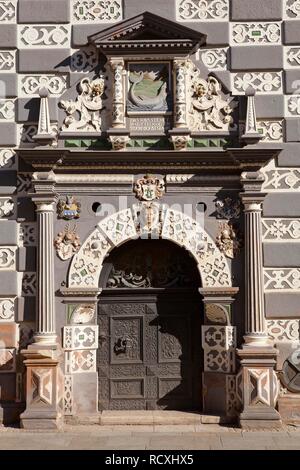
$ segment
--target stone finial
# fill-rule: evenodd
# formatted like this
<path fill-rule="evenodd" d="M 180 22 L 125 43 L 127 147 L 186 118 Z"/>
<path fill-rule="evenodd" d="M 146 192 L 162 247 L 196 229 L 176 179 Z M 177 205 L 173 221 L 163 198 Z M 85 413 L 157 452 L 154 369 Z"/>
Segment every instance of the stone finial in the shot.
<path fill-rule="evenodd" d="M 51 125 L 50 118 L 48 97 L 49 95 L 48 89 L 44 87 L 39 89 L 40 103 L 39 117 L 38 128 L 38 133 L 32 138 L 41 145 L 49 145 L 55 141 L 56 137 L 52 130 Z"/>
<path fill-rule="evenodd" d="M 244 95 L 247 97 L 247 109 L 245 127 L 245 131 L 241 138 L 246 144 L 256 144 L 262 139 L 262 135 L 258 132 L 256 115 L 255 104 L 255 95 L 256 93 L 254 87 L 248 87 Z"/>

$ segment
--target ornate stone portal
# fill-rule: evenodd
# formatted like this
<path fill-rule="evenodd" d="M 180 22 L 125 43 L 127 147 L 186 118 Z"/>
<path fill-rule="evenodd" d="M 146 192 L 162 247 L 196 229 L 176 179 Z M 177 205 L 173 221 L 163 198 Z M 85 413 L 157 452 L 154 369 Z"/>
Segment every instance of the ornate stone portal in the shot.
<path fill-rule="evenodd" d="M 204 308 L 201 318 L 201 338 L 202 352 L 194 373 L 203 376 L 203 411 L 235 420 L 239 417 L 241 426 L 278 425 L 281 419 L 275 409 L 279 390 L 275 369 L 277 351 L 269 341 L 263 302 L 261 219 L 261 180 L 257 170 L 277 152 L 265 146 L 250 146 L 258 141 L 254 95 L 248 92 L 248 108 L 244 138 L 239 141 L 236 99 L 227 95 L 216 75 L 202 75 L 194 63 L 193 51 L 205 43 L 205 36 L 195 31 L 145 12 L 137 17 L 106 29 L 88 38 L 90 46 L 98 48 L 107 60 L 105 68 L 82 79 L 62 97 L 57 147 L 21 149 L 20 154 L 33 170 L 34 201 L 38 209 L 38 300 L 37 323 L 34 341 L 23 353 L 27 370 L 27 408 L 21 419 L 24 427 L 58 426 L 61 415 L 77 416 L 98 414 L 98 385 L 102 385 L 101 394 L 104 403 L 109 403 L 109 393 L 125 397 L 130 392 L 136 397 L 135 407 L 156 406 L 152 401 L 146 404 L 142 385 L 146 380 L 155 383 L 151 370 L 124 386 L 121 377 L 109 377 L 115 384 L 107 388 L 107 365 L 97 366 L 97 351 L 138 360 L 144 365 L 143 354 L 132 339 L 131 328 L 140 331 L 135 318 L 130 325 L 121 319 L 132 315 L 132 307 L 124 306 L 116 330 L 118 334 L 110 352 L 105 344 L 110 336 L 108 323 L 103 327 L 97 324 L 97 310 L 101 304 L 102 287 L 110 291 L 137 289 L 169 289 L 175 280 L 168 274 L 162 282 L 153 284 L 153 278 L 145 270 L 151 264 L 145 251 L 143 277 L 122 269 L 110 269 L 105 283 L 99 288 L 100 280 L 106 275 L 105 266 L 109 255 L 122 245 L 139 239 L 166 241 L 185 249 L 196 266 Z M 159 331 L 166 345 L 168 367 L 183 367 L 183 362 L 172 356 L 172 347 L 176 343 L 176 330 Z M 245 244 L 241 242 L 238 232 L 233 225 L 240 217 L 241 208 L 237 201 L 237 189 L 240 185 L 245 189 L 241 195 L 245 208 Z M 233 279 L 233 273 L 238 271 L 235 257 L 244 252 L 248 276 Z M 235 308 L 234 299 L 245 282 L 245 313 Z M 82 246 L 74 226 L 62 226 L 62 219 L 74 219 L 82 237 Z M 40 123 L 48 104 L 45 95 L 41 97 Z M 178 260 L 175 271 L 184 279 L 184 268 Z M 56 221 L 54 208 L 59 196 L 60 200 Z M 155 265 L 161 281 L 165 273 Z M 175 287 L 184 288 L 177 275 Z M 218 236 L 219 219 L 225 219 Z M 167 390 L 161 376 L 160 389 Z M 47 111 L 46 125 L 51 125 Z M 172 395 L 175 386 L 165 393 Z M 245 329 L 244 344 L 240 339 Z M 199 301 L 199 316 L 203 305 Z M 62 329 L 56 327 L 56 317 Z M 238 371 L 238 356 L 242 365 Z M 137 265 L 131 259 L 134 271 Z M 124 195 L 128 198 L 124 207 Z"/>

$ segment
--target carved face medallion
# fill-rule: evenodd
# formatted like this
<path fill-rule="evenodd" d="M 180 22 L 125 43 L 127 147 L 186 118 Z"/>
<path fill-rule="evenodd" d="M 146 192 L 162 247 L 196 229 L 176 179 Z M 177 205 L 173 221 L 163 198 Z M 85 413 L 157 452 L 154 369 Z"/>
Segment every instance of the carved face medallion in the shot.
<path fill-rule="evenodd" d="M 165 187 L 163 179 L 153 176 L 149 175 L 145 175 L 144 178 L 137 180 L 134 187 L 134 191 L 138 199 L 146 201 L 152 201 L 156 199 L 160 199 L 163 195 L 165 191 Z"/>

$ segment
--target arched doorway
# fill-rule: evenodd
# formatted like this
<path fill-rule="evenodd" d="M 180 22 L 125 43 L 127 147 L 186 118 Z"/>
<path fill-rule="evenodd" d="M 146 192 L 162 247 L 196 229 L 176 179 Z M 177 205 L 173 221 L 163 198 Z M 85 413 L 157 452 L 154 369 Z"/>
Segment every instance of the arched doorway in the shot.
<path fill-rule="evenodd" d="M 203 362 L 201 344 L 201 325 L 203 317 L 201 297 L 198 290 L 201 285 L 198 267 L 194 259 L 186 250 L 167 240 L 146 240 L 140 239 L 127 242 L 120 247 L 114 249 L 104 263 L 100 278 L 101 295 L 99 300 L 98 317 L 100 335 L 97 362 L 99 378 L 99 409 L 148 410 L 160 409 L 175 410 L 201 410 L 202 398 L 201 376 L 203 369 Z"/>

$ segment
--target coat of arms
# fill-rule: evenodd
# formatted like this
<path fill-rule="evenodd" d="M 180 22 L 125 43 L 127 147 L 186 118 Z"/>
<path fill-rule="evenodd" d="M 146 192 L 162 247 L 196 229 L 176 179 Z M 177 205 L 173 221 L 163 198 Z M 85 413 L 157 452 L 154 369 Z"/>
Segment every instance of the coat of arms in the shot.
<path fill-rule="evenodd" d="M 165 191 L 165 185 L 163 179 L 150 175 L 146 175 L 142 178 L 137 180 L 134 187 L 134 192 L 139 200 L 152 201 L 156 199 L 160 199 L 163 195 Z"/>
<path fill-rule="evenodd" d="M 72 229 L 68 223 L 63 232 L 59 232 L 57 236 L 54 241 L 54 245 L 56 249 L 57 254 L 60 259 L 64 261 L 70 259 L 73 255 L 79 251 L 80 245 L 80 238 L 77 232 L 76 224 Z"/>
<path fill-rule="evenodd" d="M 81 204 L 76 200 L 74 196 L 66 196 L 66 200 L 60 199 L 57 205 L 57 209 L 58 215 L 61 218 L 68 220 L 76 219 L 79 218 L 81 210 Z"/>

